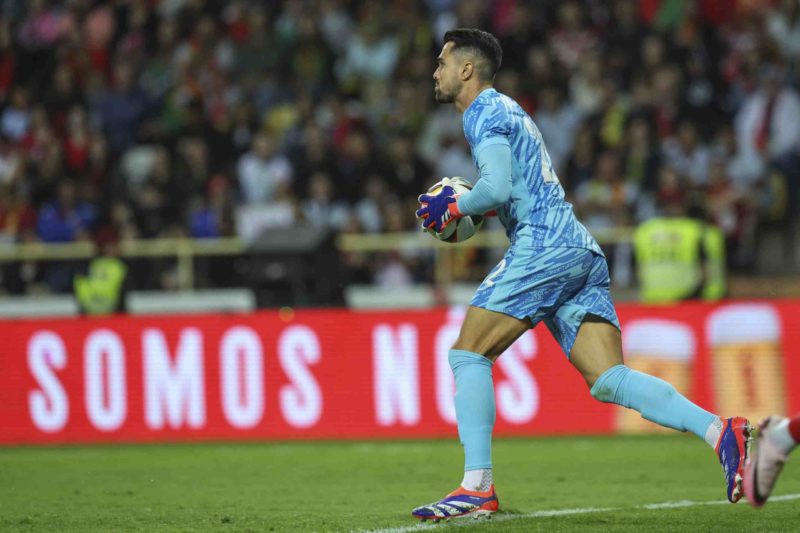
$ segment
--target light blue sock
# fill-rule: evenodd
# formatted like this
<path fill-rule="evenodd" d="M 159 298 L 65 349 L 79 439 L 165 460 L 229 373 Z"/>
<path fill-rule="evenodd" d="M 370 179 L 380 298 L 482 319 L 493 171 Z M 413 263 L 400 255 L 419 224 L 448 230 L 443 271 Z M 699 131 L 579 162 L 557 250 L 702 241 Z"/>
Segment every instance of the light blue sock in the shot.
<path fill-rule="evenodd" d="M 616 365 L 605 371 L 597 380 L 591 390 L 591 395 L 602 402 L 618 404 L 638 411 L 642 417 L 655 423 L 681 431 L 690 431 L 704 440 L 710 425 L 716 421 L 717 417 L 694 404 L 681 394 L 670 384 L 663 380 L 631 369 L 623 365 Z"/>
<path fill-rule="evenodd" d="M 450 349 L 448 356 L 448 360 L 455 377 L 455 405 L 459 436 L 465 451 L 465 470 L 492 468 L 491 455 L 491 440 L 495 417 L 495 398 L 492 377 L 492 362 L 483 356 L 467 351 Z"/>

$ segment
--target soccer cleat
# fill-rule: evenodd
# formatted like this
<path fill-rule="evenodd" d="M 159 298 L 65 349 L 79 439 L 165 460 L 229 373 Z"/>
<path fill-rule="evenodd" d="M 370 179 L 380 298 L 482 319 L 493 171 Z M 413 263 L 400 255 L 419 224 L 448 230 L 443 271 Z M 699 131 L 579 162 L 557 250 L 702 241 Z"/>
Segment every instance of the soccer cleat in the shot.
<path fill-rule="evenodd" d="M 470 516 L 474 518 L 489 517 L 499 509 L 499 502 L 493 484 L 486 492 L 470 491 L 460 487 L 437 502 L 412 509 L 412 516 L 423 521 L 430 520 L 436 522 L 449 519 Z"/>
<path fill-rule="evenodd" d="M 727 485 L 727 498 L 732 503 L 737 503 L 742 496 L 742 483 L 744 466 L 749 454 L 752 427 L 747 419 L 742 417 L 733 417 L 725 420 L 720 438 L 715 449 L 724 472 Z"/>
<path fill-rule="evenodd" d="M 760 423 L 760 434 L 757 447 L 746 463 L 744 473 L 744 492 L 750 504 L 757 508 L 764 505 L 770 496 L 776 481 L 782 469 L 787 457 L 775 444 L 771 438 L 771 430 L 777 423 L 783 421 L 784 417 L 772 415 Z"/>

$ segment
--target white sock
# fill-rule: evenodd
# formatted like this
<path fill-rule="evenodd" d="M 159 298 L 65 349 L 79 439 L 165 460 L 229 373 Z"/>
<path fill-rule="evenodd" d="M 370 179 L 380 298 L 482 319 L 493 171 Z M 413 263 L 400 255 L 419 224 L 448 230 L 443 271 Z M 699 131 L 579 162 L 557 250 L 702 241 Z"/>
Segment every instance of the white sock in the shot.
<path fill-rule="evenodd" d="M 716 446 L 722 433 L 723 423 L 720 417 L 717 416 L 713 422 L 709 426 L 706 432 L 704 440 L 713 448 L 716 449 Z"/>
<path fill-rule="evenodd" d="M 486 469 L 480 469 L 465 471 L 463 480 L 461 486 L 467 490 L 483 492 L 488 491 L 493 482 L 493 473 L 491 468 Z"/>
<path fill-rule="evenodd" d="M 774 428 L 771 428 L 768 434 L 770 439 L 784 454 L 788 454 L 797 444 L 792 437 L 788 430 L 789 422 L 789 418 L 785 418 L 774 425 Z"/>

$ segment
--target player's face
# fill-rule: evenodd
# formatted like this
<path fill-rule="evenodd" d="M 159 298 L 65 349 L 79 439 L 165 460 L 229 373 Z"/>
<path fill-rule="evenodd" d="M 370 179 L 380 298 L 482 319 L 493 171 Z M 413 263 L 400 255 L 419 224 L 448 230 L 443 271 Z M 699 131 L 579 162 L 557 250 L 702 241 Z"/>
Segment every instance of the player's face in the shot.
<path fill-rule="evenodd" d="M 443 47 L 438 59 L 438 66 L 433 75 L 435 83 L 435 98 L 438 103 L 453 103 L 460 89 L 461 82 L 458 75 L 459 71 L 459 67 L 456 57 L 452 52 L 453 42 L 449 40 Z"/>

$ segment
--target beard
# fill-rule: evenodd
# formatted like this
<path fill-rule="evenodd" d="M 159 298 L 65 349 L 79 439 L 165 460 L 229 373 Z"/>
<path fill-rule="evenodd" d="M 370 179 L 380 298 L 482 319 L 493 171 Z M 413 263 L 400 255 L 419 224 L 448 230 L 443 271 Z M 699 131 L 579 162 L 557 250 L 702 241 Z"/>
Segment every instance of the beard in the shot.
<path fill-rule="evenodd" d="M 453 103 L 455 100 L 455 95 L 451 93 L 447 93 L 442 90 L 440 86 L 435 86 L 434 90 L 436 102 L 442 104 Z"/>

